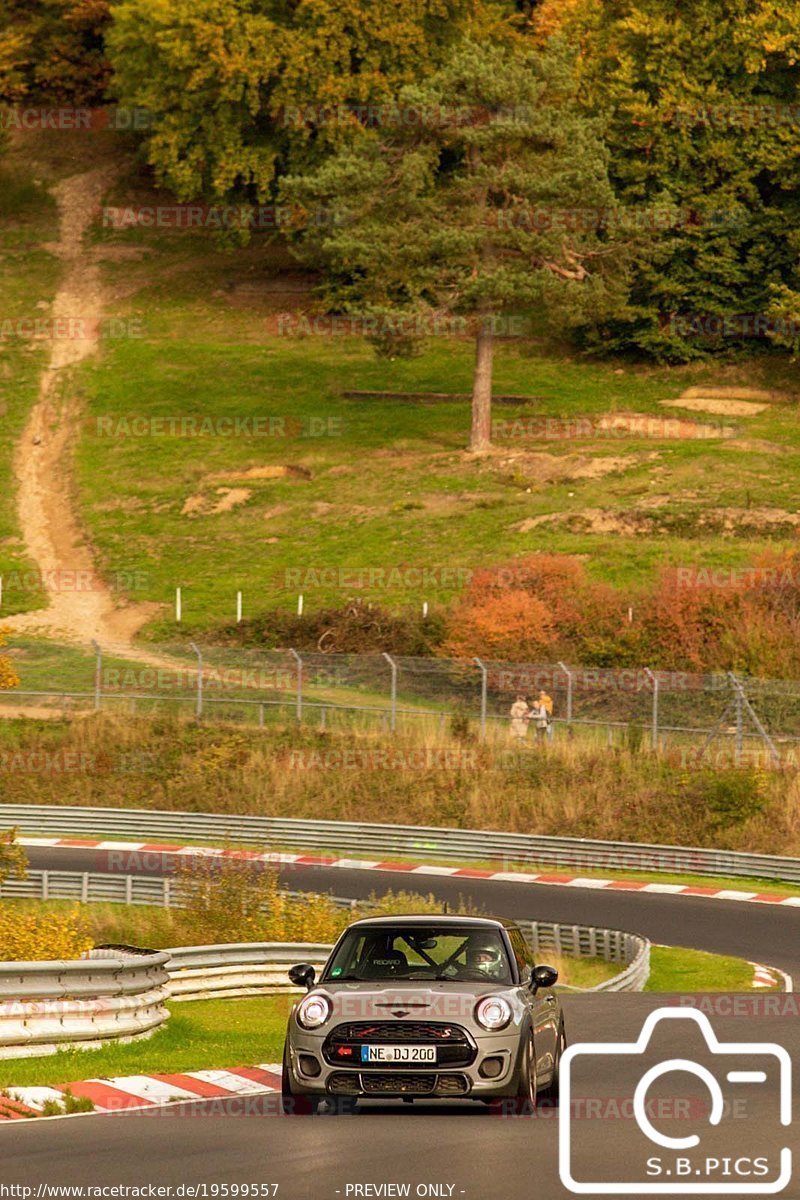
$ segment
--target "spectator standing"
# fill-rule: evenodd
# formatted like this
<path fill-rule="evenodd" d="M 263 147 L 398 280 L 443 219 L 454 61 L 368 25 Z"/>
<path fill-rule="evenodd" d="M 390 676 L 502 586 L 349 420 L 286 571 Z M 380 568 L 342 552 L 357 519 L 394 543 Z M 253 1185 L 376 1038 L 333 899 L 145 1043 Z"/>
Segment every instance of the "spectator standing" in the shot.
<path fill-rule="evenodd" d="M 553 734 L 552 716 L 553 714 L 553 701 L 551 696 L 543 689 L 539 691 L 538 702 L 539 706 L 545 710 L 547 717 L 546 736 L 550 738 Z"/>
<path fill-rule="evenodd" d="M 510 710 L 511 724 L 511 736 L 521 742 L 525 741 L 528 731 L 528 726 L 530 718 L 530 709 L 526 698 L 522 695 L 517 695 L 516 699 Z"/>
<path fill-rule="evenodd" d="M 533 721 L 536 729 L 537 741 L 542 741 L 548 736 L 549 715 L 545 707 L 538 698 L 529 709 L 529 719 Z"/>

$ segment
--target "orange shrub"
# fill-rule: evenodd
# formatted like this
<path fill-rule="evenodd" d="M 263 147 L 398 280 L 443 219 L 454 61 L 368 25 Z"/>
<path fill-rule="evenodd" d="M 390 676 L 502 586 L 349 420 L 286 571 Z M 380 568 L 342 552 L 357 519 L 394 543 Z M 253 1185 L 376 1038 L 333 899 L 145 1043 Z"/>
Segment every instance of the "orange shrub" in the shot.
<path fill-rule="evenodd" d="M 555 624 L 551 614 L 543 602 L 526 591 L 515 589 L 488 595 L 481 600 L 463 605 L 457 612 L 451 624 L 449 636 L 444 648 L 446 654 L 463 657 L 481 654 L 490 659 L 518 661 L 533 661 L 552 646 L 555 634 Z"/>

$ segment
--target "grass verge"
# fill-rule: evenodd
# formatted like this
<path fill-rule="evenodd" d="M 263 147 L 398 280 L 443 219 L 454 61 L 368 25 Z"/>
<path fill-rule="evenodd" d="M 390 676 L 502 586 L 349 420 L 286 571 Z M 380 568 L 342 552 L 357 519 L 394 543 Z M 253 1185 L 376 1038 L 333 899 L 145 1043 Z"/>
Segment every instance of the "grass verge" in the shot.
<path fill-rule="evenodd" d="M 0 1061 L 0 1087 L 62 1084 L 92 1078 L 158 1073 L 173 1073 L 210 1068 L 223 1068 L 280 1062 L 288 1013 L 292 1000 L 289 995 L 188 1002 L 172 1006 L 170 1022 L 148 1039 L 123 1045 L 110 1044 L 97 1050 L 63 1050 L 54 1056 Z"/>

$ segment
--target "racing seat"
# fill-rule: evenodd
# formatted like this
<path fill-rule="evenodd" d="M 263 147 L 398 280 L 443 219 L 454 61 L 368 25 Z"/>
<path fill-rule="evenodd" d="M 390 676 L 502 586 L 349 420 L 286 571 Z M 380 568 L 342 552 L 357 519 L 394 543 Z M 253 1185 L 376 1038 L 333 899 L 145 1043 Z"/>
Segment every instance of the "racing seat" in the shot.
<path fill-rule="evenodd" d="M 393 948 L 388 950 L 377 947 L 373 947 L 370 952 L 369 957 L 363 964 L 361 970 L 362 978 L 369 979 L 375 979 L 391 977 L 406 974 L 409 965 L 406 955 L 402 952 Z"/>

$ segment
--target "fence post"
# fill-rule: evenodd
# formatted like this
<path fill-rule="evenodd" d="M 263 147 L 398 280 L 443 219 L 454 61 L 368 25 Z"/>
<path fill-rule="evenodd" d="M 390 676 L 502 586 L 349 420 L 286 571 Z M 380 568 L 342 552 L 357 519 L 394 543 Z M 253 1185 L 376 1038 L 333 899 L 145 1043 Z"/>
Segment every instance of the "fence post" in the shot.
<path fill-rule="evenodd" d="M 290 648 L 288 652 L 294 659 L 296 663 L 296 717 L 299 723 L 302 721 L 302 714 L 303 696 L 302 692 L 303 678 L 303 664 L 301 656 L 294 649 Z"/>
<path fill-rule="evenodd" d="M 95 711 L 99 711 L 101 708 L 102 666 L 102 650 L 96 641 L 92 639 L 91 644 L 95 652 L 96 658 L 95 673 L 94 696 L 94 705 Z"/>
<path fill-rule="evenodd" d="M 562 672 L 567 676 L 567 705 L 566 720 L 568 725 L 572 723 L 573 707 L 573 677 L 572 673 L 563 662 L 559 661 L 557 665 Z"/>
<path fill-rule="evenodd" d="M 487 668 L 479 657 L 474 657 L 473 660 L 481 672 L 481 700 L 480 725 L 481 737 L 485 739 L 486 731 L 487 709 Z"/>
<path fill-rule="evenodd" d="M 651 681 L 653 698 L 652 707 L 652 722 L 651 741 L 652 749 L 657 752 L 658 746 L 659 695 L 659 680 L 653 671 L 649 668 L 644 668 L 644 672 Z"/>
<path fill-rule="evenodd" d="M 743 750 L 743 716 L 742 691 L 738 681 L 733 673 L 728 673 L 729 680 L 734 689 L 735 695 L 735 717 L 736 721 L 735 746 L 735 762 L 738 766 L 741 761 Z"/>
<path fill-rule="evenodd" d="M 729 672 L 729 678 L 736 691 L 737 711 L 737 763 L 741 752 L 742 728 L 742 710 L 746 709 L 758 732 L 770 752 L 774 765 L 780 765 L 780 756 L 771 738 L 746 695 L 742 684 L 733 672 Z"/>
<path fill-rule="evenodd" d="M 197 686 L 196 715 L 198 719 L 201 719 L 203 714 L 203 657 L 201 651 L 193 641 L 189 643 L 190 647 L 197 657 L 198 667 Z"/>
<path fill-rule="evenodd" d="M 397 700 L 397 665 L 393 658 L 387 653 L 383 652 L 382 657 L 389 663 L 391 670 L 391 706 L 390 729 L 393 734 L 396 730 Z"/>

